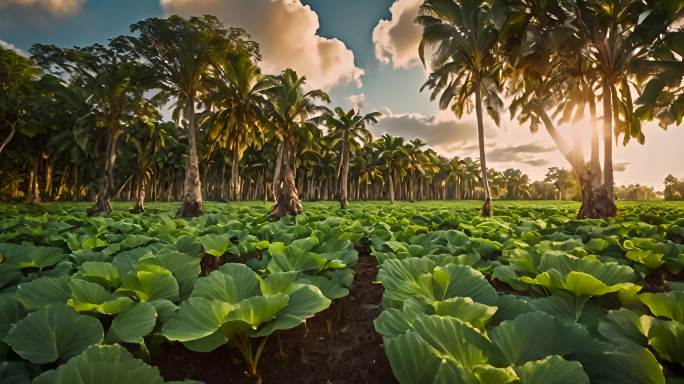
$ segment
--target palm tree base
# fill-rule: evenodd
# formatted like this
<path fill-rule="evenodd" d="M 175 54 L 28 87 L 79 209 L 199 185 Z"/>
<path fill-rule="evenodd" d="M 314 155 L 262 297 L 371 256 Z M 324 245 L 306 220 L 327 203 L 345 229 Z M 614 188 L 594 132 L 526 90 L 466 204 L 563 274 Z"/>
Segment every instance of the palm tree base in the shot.
<path fill-rule="evenodd" d="M 617 214 L 617 209 L 614 198 L 605 186 L 601 186 L 597 188 L 593 188 L 588 185 L 582 185 L 582 204 L 579 212 L 577 216 L 580 219 L 590 218 L 599 219 L 603 219 L 616 216 Z"/>
<path fill-rule="evenodd" d="M 184 200 L 181 205 L 176 214 L 176 216 L 181 217 L 187 218 L 196 217 L 203 215 L 202 201 L 192 201 Z"/>
<path fill-rule="evenodd" d="M 129 209 L 129 213 L 136 214 L 143 213 L 145 210 L 144 205 L 140 203 L 137 203 L 136 206 L 132 207 L 133 208 Z"/>
<path fill-rule="evenodd" d="M 491 199 L 490 197 L 486 198 L 481 211 L 483 216 L 486 217 L 492 217 L 493 215 Z"/>
<path fill-rule="evenodd" d="M 298 196 L 298 192 L 293 177 L 286 177 L 282 182 L 280 187 L 276 192 L 276 196 L 275 203 L 271 210 L 270 217 L 276 219 L 289 215 L 295 216 L 304 211 Z"/>
<path fill-rule="evenodd" d="M 102 197 L 98 196 L 95 203 L 93 207 L 89 208 L 86 212 L 88 216 L 100 215 L 105 214 L 110 214 L 112 211 L 112 207 L 109 198 Z"/>

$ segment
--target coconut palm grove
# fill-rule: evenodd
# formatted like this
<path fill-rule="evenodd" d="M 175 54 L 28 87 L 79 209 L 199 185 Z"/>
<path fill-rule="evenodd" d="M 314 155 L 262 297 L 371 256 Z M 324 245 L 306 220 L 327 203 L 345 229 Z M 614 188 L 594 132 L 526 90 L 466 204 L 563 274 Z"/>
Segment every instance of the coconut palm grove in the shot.
<path fill-rule="evenodd" d="M 1 0 L 0 5 L 0 382 L 9 384 L 208 383 L 684 384 L 684 90 L 684 0 L 354 0 L 335 2 L 316 0 L 120 0 Z"/>

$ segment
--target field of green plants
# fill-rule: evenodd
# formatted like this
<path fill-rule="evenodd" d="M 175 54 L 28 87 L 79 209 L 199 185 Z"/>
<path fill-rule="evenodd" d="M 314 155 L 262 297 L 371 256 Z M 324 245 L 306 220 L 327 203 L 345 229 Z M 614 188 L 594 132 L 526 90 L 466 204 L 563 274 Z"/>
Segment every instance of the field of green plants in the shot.
<path fill-rule="evenodd" d="M 376 285 L 384 289 L 373 325 L 392 371 L 381 382 L 420 383 L 623 384 L 684 383 L 684 203 L 622 203 L 616 220 L 575 220 L 576 203 L 526 202 L 498 203 L 493 220 L 480 217 L 478 202 L 441 202 L 407 203 L 367 202 L 342 211 L 332 203 L 308 203 L 302 215 L 270 221 L 266 203 L 206 204 L 204 216 L 188 220 L 174 217 L 174 205 L 151 204 L 144 214 L 132 215 L 115 203 L 111 216 L 86 217 L 83 204 L 0 205 L 0 383 L 81 383 L 95 378 L 102 383 L 162 383 L 180 379 L 166 374 L 155 365 L 164 350 L 181 345 L 190 355 L 226 354 L 222 370 L 240 373 L 232 381 L 220 376 L 213 382 L 257 382 L 278 359 L 262 359 L 265 350 L 282 348 L 280 335 L 309 325 L 349 295 L 361 259 L 377 261 Z M 313 378 L 280 377 L 288 382 L 315 382 Z M 201 379 L 190 375 L 185 382 Z"/>

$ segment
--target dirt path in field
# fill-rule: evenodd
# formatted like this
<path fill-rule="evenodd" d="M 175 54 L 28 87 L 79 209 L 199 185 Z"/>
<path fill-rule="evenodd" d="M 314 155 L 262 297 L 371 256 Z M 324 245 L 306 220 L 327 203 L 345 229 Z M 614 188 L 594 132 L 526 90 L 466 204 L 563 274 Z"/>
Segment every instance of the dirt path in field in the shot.
<path fill-rule="evenodd" d="M 271 336 L 265 349 L 259 365 L 259 370 L 263 383 L 339 384 L 344 383 L 396 383 L 382 346 L 382 338 L 374 330 L 373 321 L 381 312 L 382 285 L 373 283 L 377 274 L 377 263 L 375 258 L 363 252 L 355 269 L 355 278 L 348 296 L 335 302 L 329 309 L 308 321 L 306 325 L 279 334 L 284 356 L 280 349 L 277 336 Z M 187 350 L 179 344 L 165 344 L 162 351 L 153 357 L 153 364 L 159 366 L 163 376 L 167 380 L 196 379 L 208 384 L 229 383 L 257 383 L 257 379 L 248 377 L 244 372 L 244 367 L 235 350 L 224 346 L 210 353 L 195 353 Z"/>

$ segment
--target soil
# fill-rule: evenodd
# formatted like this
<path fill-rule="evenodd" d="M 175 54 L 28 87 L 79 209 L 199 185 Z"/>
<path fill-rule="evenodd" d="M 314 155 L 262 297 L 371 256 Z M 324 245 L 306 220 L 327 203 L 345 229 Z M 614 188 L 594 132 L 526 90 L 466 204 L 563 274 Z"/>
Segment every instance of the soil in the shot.
<path fill-rule="evenodd" d="M 506 283 L 490 276 L 488 277 L 488 281 L 495 289 L 498 293 L 505 294 L 520 296 L 525 296 L 526 292 L 516 290 Z"/>
<path fill-rule="evenodd" d="M 679 282 L 684 281 L 684 271 L 677 274 L 670 273 L 664 266 L 653 271 L 645 277 L 642 292 L 653 292 L 653 293 L 670 291 L 669 290 L 666 285 L 666 282 Z"/>
<path fill-rule="evenodd" d="M 355 268 L 355 279 L 347 297 L 335 301 L 331 307 L 297 328 L 270 337 L 261 358 L 258 369 L 262 383 L 338 384 L 343 383 L 396 383 L 383 349 L 382 337 L 374 331 L 373 320 L 381 313 L 382 286 L 374 283 L 377 273 L 377 261 L 363 251 Z M 210 353 L 198 353 L 187 350 L 180 343 L 166 344 L 161 353 L 152 356 L 152 363 L 158 366 L 165 381 L 189 379 L 200 380 L 208 384 L 241 383 L 259 383 L 259 378 L 249 376 L 236 349 L 224 346 Z"/>

